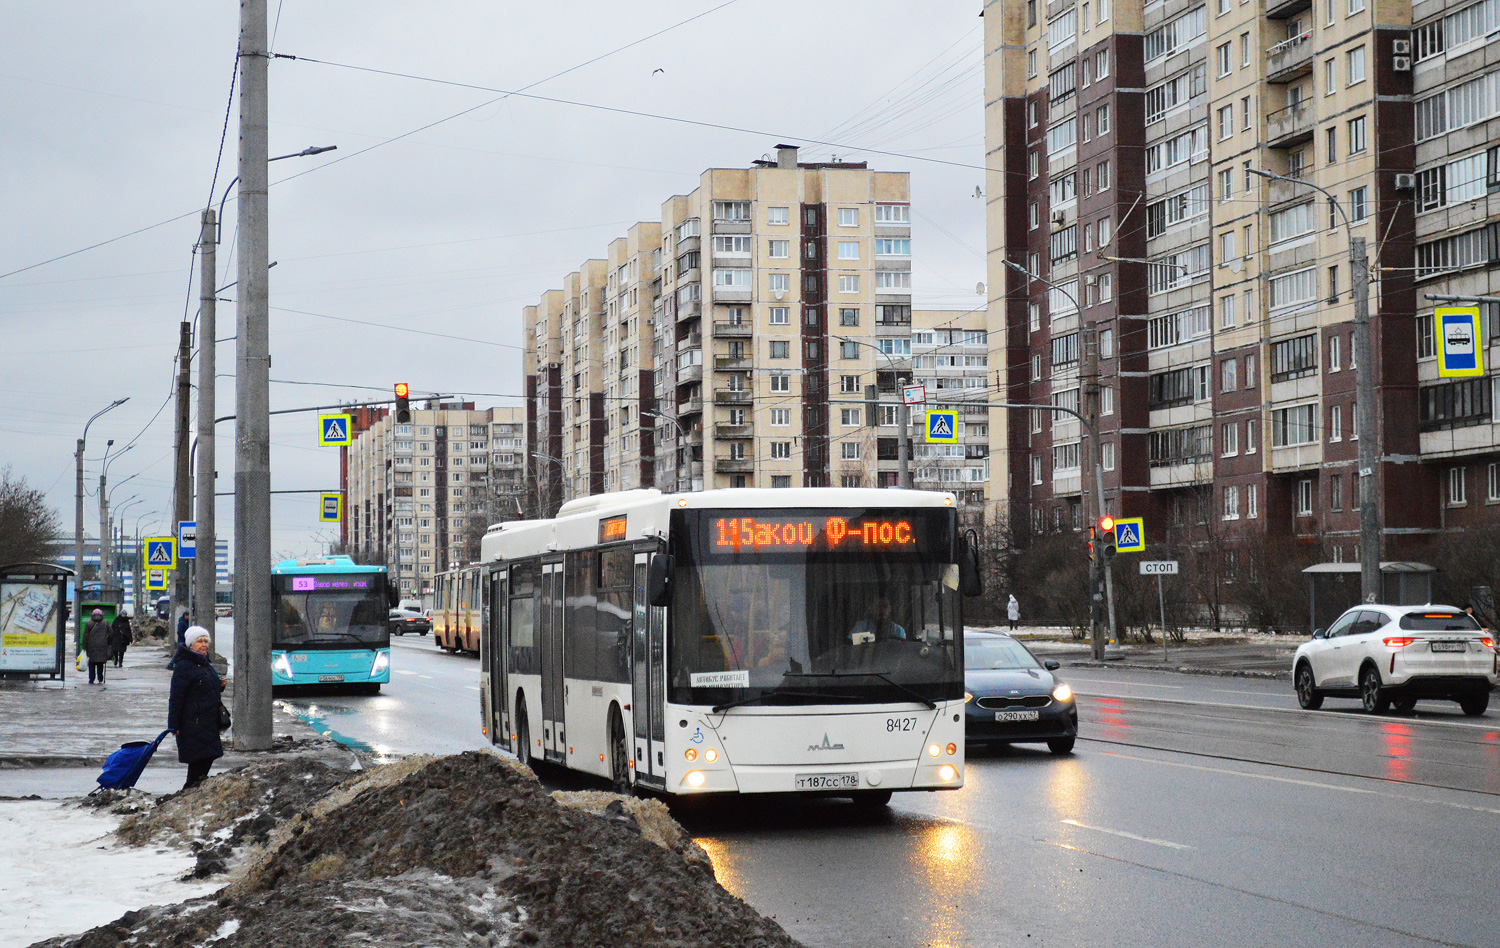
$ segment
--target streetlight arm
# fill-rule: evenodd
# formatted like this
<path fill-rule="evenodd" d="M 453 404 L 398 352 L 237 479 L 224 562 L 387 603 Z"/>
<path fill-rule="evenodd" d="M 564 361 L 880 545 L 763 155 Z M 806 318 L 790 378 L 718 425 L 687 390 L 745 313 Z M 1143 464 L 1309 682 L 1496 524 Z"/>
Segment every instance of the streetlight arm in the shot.
<path fill-rule="evenodd" d="M 1336 197 L 1324 188 L 1309 181 L 1291 178 L 1278 174 L 1257 169 L 1248 169 L 1249 173 L 1270 180 L 1278 180 L 1305 186 L 1313 189 L 1325 195 L 1333 206 L 1337 209 L 1344 224 L 1347 239 L 1352 243 L 1352 228 L 1346 212 Z"/>

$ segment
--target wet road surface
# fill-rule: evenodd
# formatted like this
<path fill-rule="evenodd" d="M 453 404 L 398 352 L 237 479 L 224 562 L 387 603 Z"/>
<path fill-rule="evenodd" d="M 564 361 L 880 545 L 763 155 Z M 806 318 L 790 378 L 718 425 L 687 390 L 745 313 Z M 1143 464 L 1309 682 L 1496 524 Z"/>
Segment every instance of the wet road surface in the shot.
<path fill-rule="evenodd" d="M 1150 945 L 1154 946 L 1343 945 L 1500 945 L 1500 863 L 1500 715 L 1464 718 L 1453 704 L 1423 702 L 1415 715 L 1365 716 L 1353 702 L 1331 700 L 1320 713 L 1297 710 L 1289 683 L 1112 669 L 1078 669 L 1063 673 L 1079 694 L 1083 734 L 1074 756 L 1057 758 L 1033 746 L 970 755 L 965 788 L 953 793 L 899 794 L 885 811 L 865 812 L 841 800 L 697 801 L 673 810 L 712 856 L 720 882 L 813 946 Z M 485 746 L 478 729 L 477 660 L 439 652 L 428 637 L 393 640 L 393 680 L 378 697 L 299 696 L 287 702 L 338 736 L 392 753 L 451 752 Z M 550 783 L 575 786 L 577 779 L 548 773 Z"/>

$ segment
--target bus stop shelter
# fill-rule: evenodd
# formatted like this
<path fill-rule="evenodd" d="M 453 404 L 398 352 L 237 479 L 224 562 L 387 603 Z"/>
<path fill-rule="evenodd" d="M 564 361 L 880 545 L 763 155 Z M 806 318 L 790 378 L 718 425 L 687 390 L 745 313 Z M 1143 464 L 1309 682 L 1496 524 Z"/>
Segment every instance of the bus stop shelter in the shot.
<path fill-rule="evenodd" d="M 1311 565 L 1302 571 L 1308 578 L 1309 600 L 1309 631 L 1328 627 L 1343 611 L 1360 603 L 1361 579 L 1361 565 L 1357 562 L 1331 562 Z M 1380 603 L 1394 605 L 1422 605 L 1431 602 L 1433 565 L 1408 561 L 1384 561 L 1380 564 L 1381 582 Z"/>
<path fill-rule="evenodd" d="M 66 596 L 68 580 L 73 574 L 72 570 L 52 564 L 24 563 L 0 566 L 0 678 L 28 678 L 44 675 L 53 678 L 66 678 L 66 639 L 64 623 L 67 606 Z"/>

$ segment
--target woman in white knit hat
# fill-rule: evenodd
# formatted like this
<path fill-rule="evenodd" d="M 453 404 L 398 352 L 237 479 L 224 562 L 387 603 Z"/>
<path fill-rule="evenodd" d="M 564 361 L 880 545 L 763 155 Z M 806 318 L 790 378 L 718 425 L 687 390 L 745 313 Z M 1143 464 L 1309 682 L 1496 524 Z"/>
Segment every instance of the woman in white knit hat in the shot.
<path fill-rule="evenodd" d="M 175 657 L 169 704 L 167 729 L 176 736 L 179 760 L 189 765 L 184 791 L 205 780 L 213 761 L 224 755 L 220 732 L 224 723 L 221 719 L 221 692 L 224 685 L 209 661 L 210 639 L 208 630 L 192 625 L 184 634 L 184 645 L 180 646 Z"/>

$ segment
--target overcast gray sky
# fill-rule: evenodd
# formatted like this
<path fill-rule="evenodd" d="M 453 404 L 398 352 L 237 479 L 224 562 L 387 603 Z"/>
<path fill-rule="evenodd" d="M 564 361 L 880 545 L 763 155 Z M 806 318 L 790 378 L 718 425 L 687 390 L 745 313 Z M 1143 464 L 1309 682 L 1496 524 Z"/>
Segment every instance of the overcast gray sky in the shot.
<path fill-rule="evenodd" d="M 277 59 L 270 66 L 271 155 L 332 143 L 338 152 L 271 165 L 271 378 L 376 388 L 407 380 L 415 392 L 472 393 L 481 407 L 521 402 L 489 396 L 519 393 L 520 310 L 637 220 L 657 219 L 664 198 L 692 190 L 703 168 L 744 166 L 782 141 L 804 144 L 803 159 L 845 158 L 912 173 L 915 303 L 964 310 L 982 304 L 983 255 L 981 38 L 978 3 L 877 0 L 732 0 L 502 3 L 270 0 L 275 52 L 344 65 Z M 90 429 L 88 479 L 95 487 L 105 440 L 137 444 L 109 467 L 114 505 L 139 495 L 126 524 L 167 527 L 171 493 L 172 371 L 179 322 L 198 308 L 192 251 L 219 152 L 238 33 L 237 3 L 94 3 L 7 3 L 0 14 L 0 286 L 0 459 L 43 490 L 73 529 L 73 447 L 88 417 L 117 397 L 131 399 Z M 319 448 L 312 415 L 273 418 L 272 469 L 275 489 L 337 487 L 337 449 Z M 317 524 L 316 496 L 280 495 L 272 506 L 276 555 L 315 555 L 334 532 Z M 531 89 L 534 94 L 751 130 L 710 128 L 515 97 L 496 102 L 496 93 L 347 68 L 355 66 L 504 90 L 528 85 L 680 23 L 667 32 Z M 365 389 L 272 384 L 273 410 L 380 395 Z M 219 415 L 233 412 L 233 343 L 219 346 Z M 232 111 L 214 201 L 237 173 L 237 114 Z M 220 491 L 233 486 L 233 432 L 225 423 L 217 441 Z M 175 221 L 45 265 L 36 264 L 182 215 Z M 220 246 L 220 284 L 234 280 L 233 247 Z M 233 335 L 234 306 L 220 304 L 219 337 Z M 483 342 L 457 343 L 402 330 L 449 333 Z M 235 212 L 231 194 L 222 239 L 233 244 Z M 221 536 L 226 535 L 233 504 L 220 498 Z M 88 532 L 96 531 L 97 499 L 86 500 Z M 304 313 L 361 320 L 396 329 L 357 325 Z"/>

